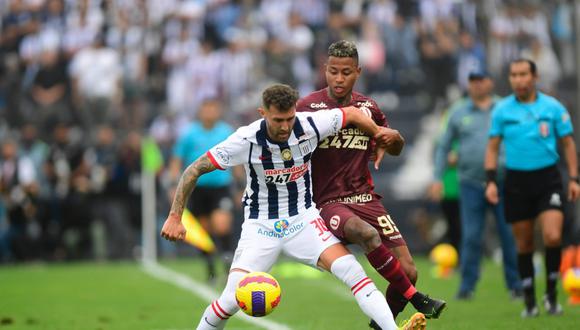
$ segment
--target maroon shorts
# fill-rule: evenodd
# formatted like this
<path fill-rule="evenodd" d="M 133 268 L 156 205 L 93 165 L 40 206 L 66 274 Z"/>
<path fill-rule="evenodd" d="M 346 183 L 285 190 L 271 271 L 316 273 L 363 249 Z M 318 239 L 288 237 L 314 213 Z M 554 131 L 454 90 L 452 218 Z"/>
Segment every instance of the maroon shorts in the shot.
<path fill-rule="evenodd" d="M 406 243 L 393 220 L 387 212 L 379 199 L 373 196 L 372 200 L 364 203 L 346 203 L 342 201 L 336 201 L 323 205 L 319 212 L 325 221 L 328 228 L 332 233 L 342 241 L 346 243 L 351 243 L 346 238 L 344 232 L 344 227 L 347 221 L 354 217 L 359 217 L 364 221 L 372 225 L 378 232 L 385 246 L 391 248 L 406 245 Z"/>

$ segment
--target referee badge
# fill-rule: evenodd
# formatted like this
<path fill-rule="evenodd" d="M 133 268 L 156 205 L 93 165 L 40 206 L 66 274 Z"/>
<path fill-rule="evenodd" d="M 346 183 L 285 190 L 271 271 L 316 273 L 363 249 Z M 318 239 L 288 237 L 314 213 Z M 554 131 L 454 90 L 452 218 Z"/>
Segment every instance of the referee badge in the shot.
<path fill-rule="evenodd" d="M 292 154 L 290 149 L 285 149 L 281 151 L 281 155 L 283 160 L 286 161 L 288 161 L 292 159 Z"/>
<path fill-rule="evenodd" d="M 549 130 L 549 126 L 547 122 L 542 121 L 541 123 L 540 121 L 540 135 L 545 138 L 549 135 L 550 131 Z"/>

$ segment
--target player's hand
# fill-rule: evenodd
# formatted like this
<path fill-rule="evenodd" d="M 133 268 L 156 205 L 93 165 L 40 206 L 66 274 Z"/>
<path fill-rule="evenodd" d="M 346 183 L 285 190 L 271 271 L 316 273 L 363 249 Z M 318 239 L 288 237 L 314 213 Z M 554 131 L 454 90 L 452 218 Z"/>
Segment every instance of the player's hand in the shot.
<path fill-rule="evenodd" d="M 384 157 L 386 152 L 386 149 L 382 147 L 378 146 L 377 145 L 374 149 L 373 156 L 372 155 L 374 162 L 374 167 L 377 171 L 379 169 L 379 165 Z"/>
<path fill-rule="evenodd" d="M 181 221 L 180 217 L 174 213 L 170 213 L 165 222 L 162 228 L 161 232 L 161 236 L 166 239 L 170 241 L 174 241 L 178 240 L 180 241 L 185 239 L 186 230 Z"/>
<path fill-rule="evenodd" d="M 580 196 L 580 184 L 578 184 L 578 182 L 571 180 L 569 181 L 568 190 L 568 200 L 573 202 L 578 200 L 578 199 Z"/>
<path fill-rule="evenodd" d="M 495 182 L 489 182 L 486 187 L 485 194 L 487 201 L 495 206 L 499 201 L 498 190 L 497 186 Z"/>
<path fill-rule="evenodd" d="M 380 127 L 378 131 L 373 138 L 374 138 L 376 142 L 378 147 L 384 147 L 387 153 L 394 155 L 399 155 L 404 145 L 404 140 L 399 131 L 391 128 L 384 127 Z"/>
<path fill-rule="evenodd" d="M 438 202 L 442 199 L 443 191 L 443 186 L 442 182 L 438 181 L 432 183 L 429 187 L 427 192 L 427 196 L 430 200 L 434 202 Z"/>

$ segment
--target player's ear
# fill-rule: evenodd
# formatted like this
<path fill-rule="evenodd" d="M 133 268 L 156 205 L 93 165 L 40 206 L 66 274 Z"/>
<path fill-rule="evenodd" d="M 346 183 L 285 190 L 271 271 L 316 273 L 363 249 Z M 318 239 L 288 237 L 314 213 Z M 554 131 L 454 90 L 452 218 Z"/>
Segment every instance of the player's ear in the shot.
<path fill-rule="evenodd" d="M 265 116 L 265 110 L 261 107 L 259 107 L 258 110 L 258 112 L 263 119 Z"/>

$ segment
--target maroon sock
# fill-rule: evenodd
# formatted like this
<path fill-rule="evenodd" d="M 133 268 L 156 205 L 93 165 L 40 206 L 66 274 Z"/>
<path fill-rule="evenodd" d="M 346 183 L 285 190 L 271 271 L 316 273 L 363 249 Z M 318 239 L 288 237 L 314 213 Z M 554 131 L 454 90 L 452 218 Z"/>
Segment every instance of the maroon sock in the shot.
<path fill-rule="evenodd" d="M 388 248 L 381 244 L 380 246 L 366 255 L 370 263 L 377 271 L 381 275 L 390 282 L 389 289 L 393 289 L 408 300 L 417 292 L 414 286 L 401 268 L 400 263 L 393 253 Z"/>
<path fill-rule="evenodd" d="M 388 304 L 395 319 L 399 313 L 403 311 L 408 302 L 403 295 L 394 289 L 393 285 L 389 285 L 386 291 L 386 299 Z"/>

